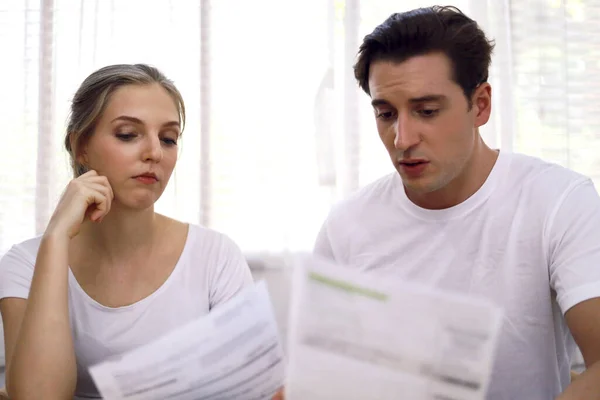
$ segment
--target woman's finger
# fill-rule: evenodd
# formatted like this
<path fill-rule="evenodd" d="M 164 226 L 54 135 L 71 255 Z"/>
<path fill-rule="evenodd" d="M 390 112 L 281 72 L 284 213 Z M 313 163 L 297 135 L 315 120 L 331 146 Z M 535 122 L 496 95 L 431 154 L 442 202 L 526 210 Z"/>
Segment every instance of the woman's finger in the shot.
<path fill-rule="evenodd" d="M 88 209 L 91 207 L 93 211 L 91 212 L 90 217 L 91 221 L 97 222 L 99 218 L 107 214 L 110 209 L 108 200 L 106 194 L 101 191 L 88 187 L 85 194 L 86 198 L 86 201 L 88 205 Z"/>
<path fill-rule="evenodd" d="M 88 183 L 92 183 L 99 184 L 106 187 L 107 188 L 109 192 L 108 196 L 111 201 L 114 197 L 114 193 L 110 184 L 108 180 L 105 176 L 91 176 L 84 180 L 83 182 Z"/>
<path fill-rule="evenodd" d="M 113 194 L 112 189 L 108 186 L 107 186 L 100 182 L 101 183 L 87 183 L 87 187 L 98 192 L 103 194 L 105 196 L 105 200 L 107 203 L 107 208 L 106 212 L 108 213 L 112 205 Z"/>
<path fill-rule="evenodd" d="M 96 171 L 94 170 L 90 170 L 88 171 L 76 178 L 77 179 L 81 180 L 84 179 L 91 177 L 96 176 L 98 175 Z"/>

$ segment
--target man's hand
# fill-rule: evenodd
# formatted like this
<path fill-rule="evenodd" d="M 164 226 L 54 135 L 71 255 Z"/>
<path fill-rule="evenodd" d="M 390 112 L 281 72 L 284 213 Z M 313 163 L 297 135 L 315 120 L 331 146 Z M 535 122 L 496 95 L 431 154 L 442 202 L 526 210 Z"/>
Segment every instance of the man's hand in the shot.
<path fill-rule="evenodd" d="M 272 400 L 285 400 L 284 393 L 284 389 L 281 389 L 273 396 Z M 0 400 L 3 400 L 1 397 Z"/>
<path fill-rule="evenodd" d="M 573 381 L 578 378 L 580 374 L 572 370 L 571 371 L 570 373 L 571 381 Z"/>
<path fill-rule="evenodd" d="M 558 396 L 556 400 L 591 400 L 600 399 L 600 362 L 597 362 L 581 374 L 577 375 L 576 377 L 562 394 Z"/>
<path fill-rule="evenodd" d="M 5 388 L 0 388 L 0 400 L 9 400 L 8 395 Z"/>
<path fill-rule="evenodd" d="M 557 400 L 600 400 L 600 298 L 594 298 L 575 305 L 565 313 L 565 319 L 570 330 L 583 356 L 587 369 L 574 380 Z"/>

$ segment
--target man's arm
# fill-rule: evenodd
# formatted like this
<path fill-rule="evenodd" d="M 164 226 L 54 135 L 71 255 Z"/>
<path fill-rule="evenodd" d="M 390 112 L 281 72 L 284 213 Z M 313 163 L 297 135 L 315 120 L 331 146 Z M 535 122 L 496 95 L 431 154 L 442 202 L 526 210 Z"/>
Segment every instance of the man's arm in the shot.
<path fill-rule="evenodd" d="M 551 288 L 555 291 L 558 304 L 563 312 L 568 327 L 583 355 L 587 370 L 568 386 L 564 393 L 557 398 L 561 400 L 600 400 L 600 198 L 591 179 L 581 179 L 572 184 L 559 198 L 556 207 L 549 215 L 544 233 L 548 246 L 549 274 Z"/>
<path fill-rule="evenodd" d="M 577 378 L 557 400 L 600 400 L 600 298 L 594 298 L 578 304 L 574 306 L 566 312 L 565 317 L 568 326 L 573 336 L 583 355 L 587 370 Z"/>

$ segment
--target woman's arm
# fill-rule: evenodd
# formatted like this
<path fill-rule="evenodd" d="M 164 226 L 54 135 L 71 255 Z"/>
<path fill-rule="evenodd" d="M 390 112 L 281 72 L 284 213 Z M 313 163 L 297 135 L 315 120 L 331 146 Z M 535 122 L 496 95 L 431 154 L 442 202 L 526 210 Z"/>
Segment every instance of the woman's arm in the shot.
<path fill-rule="evenodd" d="M 211 309 L 225 303 L 236 295 L 243 289 L 248 286 L 253 284 L 253 278 L 246 260 L 242 252 L 235 242 L 225 235 L 221 235 L 219 254 L 216 262 L 212 265 L 213 269 L 210 275 L 209 303 Z"/>
<path fill-rule="evenodd" d="M 74 393 L 77 375 L 75 358 L 70 325 L 68 307 L 68 237 L 62 238 L 49 236 L 43 238 L 39 250 L 28 300 L 12 298 L 6 298 L 0 301 L 0 309 L 4 320 L 6 356 L 6 388 L 12 398 L 21 399 L 71 399 Z"/>
<path fill-rule="evenodd" d="M 27 300 L 11 298 L 0 299 L 0 311 L 4 319 L 6 355 L 6 389 L 11 398 L 21 400 L 57 399 L 61 400 L 72 399 L 75 390 L 77 377 L 76 362 L 70 324 L 68 301 L 69 246 L 71 239 L 79 233 L 82 223 L 87 219 L 97 223 L 109 212 L 114 195 L 106 177 L 100 176 L 94 171 L 90 170 L 69 183 L 49 222 L 37 253 L 35 267 Z"/>

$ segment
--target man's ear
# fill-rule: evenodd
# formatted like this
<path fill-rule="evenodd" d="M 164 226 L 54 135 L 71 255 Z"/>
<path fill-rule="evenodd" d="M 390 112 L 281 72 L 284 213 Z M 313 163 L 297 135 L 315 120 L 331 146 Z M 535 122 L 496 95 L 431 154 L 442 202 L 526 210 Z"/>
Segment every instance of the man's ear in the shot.
<path fill-rule="evenodd" d="M 473 94 L 472 99 L 475 127 L 479 127 L 486 124 L 488 122 L 491 115 L 492 106 L 491 102 L 492 96 L 492 89 L 490 83 L 484 82 L 476 88 Z"/>

